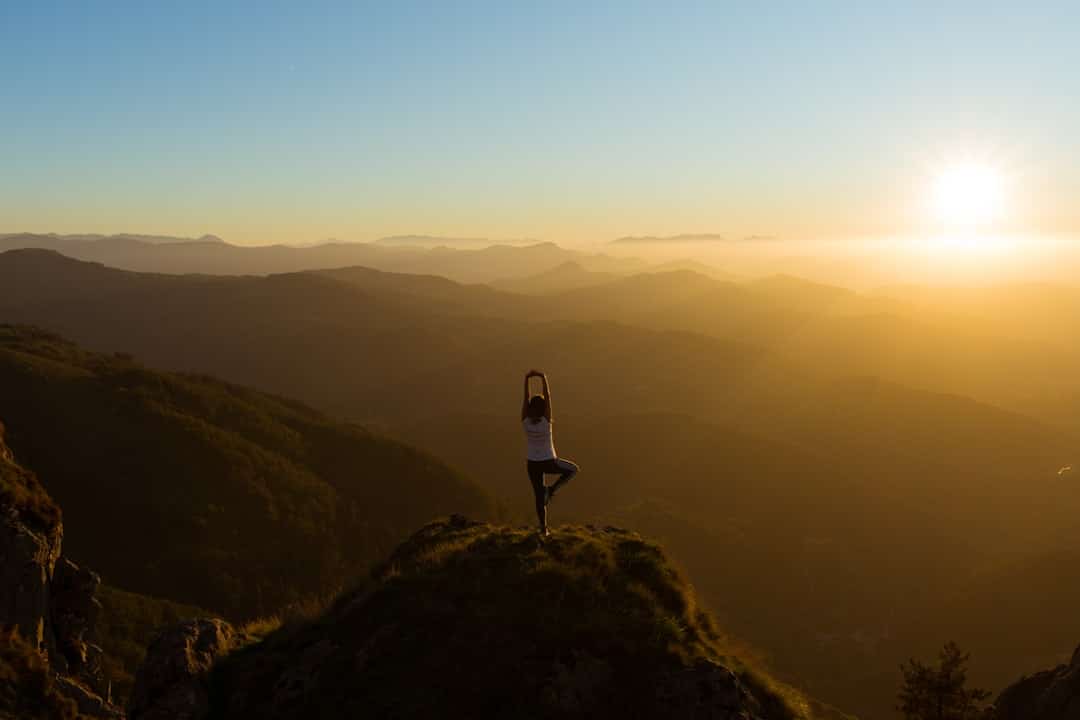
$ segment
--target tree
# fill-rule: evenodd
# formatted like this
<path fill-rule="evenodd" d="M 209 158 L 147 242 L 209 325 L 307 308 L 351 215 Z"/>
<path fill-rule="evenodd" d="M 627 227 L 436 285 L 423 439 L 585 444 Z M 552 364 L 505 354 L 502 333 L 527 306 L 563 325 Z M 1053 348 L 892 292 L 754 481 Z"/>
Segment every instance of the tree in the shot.
<path fill-rule="evenodd" d="M 973 720 L 981 716 L 983 702 L 990 697 L 990 692 L 982 689 L 967 689 L 967 664 L 970 656 L 963 651 L 952 641 L 946 643 L 939 655 L 939 662 L 936 668 L 913 659 L 902 665 L 903 685 L 899 691 L 897 708 L 907 720 Z"/>

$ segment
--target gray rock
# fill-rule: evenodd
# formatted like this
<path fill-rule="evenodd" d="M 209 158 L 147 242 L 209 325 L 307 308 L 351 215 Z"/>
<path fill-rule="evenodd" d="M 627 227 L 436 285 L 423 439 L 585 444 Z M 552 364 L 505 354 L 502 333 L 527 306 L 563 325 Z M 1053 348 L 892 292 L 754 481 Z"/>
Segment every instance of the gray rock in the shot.
<path fill-rule="evenodd" d="M 76 702 L 82 714 L 92 718 L 119 718 L 123 714 L 109 702 L 109 687 L 104 675 L 101 649 L 92 643 L 100 606 L 95 594 L 101 582 L 98 576 L 61 556 L 63 525 L 58 521 L 49 523 L 42 519 L 23 516 L 16 507 L 0 504 L 0 625 L 15 625 L 21 636 L 34 646 L 48 662 L 59 690 Z M 0 425 L 0 462 L 8 465 L 5 470 L 26 474 L 17 464 L 3 440 L 3 427 Z"/>
<path fill-rule="evenodd" d="M 67 666 L 67 672 L 77 676 L 98 693 L 106 692 L 100 666 L 100 652 L 95 653 L 90 642 L 95 638 L 96 624 L 102 608 L 95 595 L 102 581 L 96 573 L 81 567 L 62 556 L 56 563 L 50 590 L 49 616 L 55 641 L 57 654 L 62 657 Z"/>
<path fill-rule="evenodd" d="M 998 697 L 990 714 L 991 720 L 1080 720 L 1080 647 L 1078 647 L 1069 664 L 1059 666 L 1052 670 L 1043 671 L 1022 679 L 1005 689 Z"/>
<path fill-rule="evenodd" d="M 13 507 L 0 506 L 0 623 L 15 625 L 23 637 L 47 654 L 54 648 L 49 625 L 50 586 L 55 566 L 59 558 L 63 531 L 59 524 L 51 528 L 34 529 L 24 522 Z"/>
<path fill-rule="evenodd" d="M 226 654 L 232 649 L 236 636 L 233 626 L 223 620 L 200 618 L 184 622 L 160 632 L 148 648 L 146 657 L 136 674 L 135 683 L 128 706 L 129 720 L 201 720 L 209 711 L 208 673 L 216 660 Z"/>

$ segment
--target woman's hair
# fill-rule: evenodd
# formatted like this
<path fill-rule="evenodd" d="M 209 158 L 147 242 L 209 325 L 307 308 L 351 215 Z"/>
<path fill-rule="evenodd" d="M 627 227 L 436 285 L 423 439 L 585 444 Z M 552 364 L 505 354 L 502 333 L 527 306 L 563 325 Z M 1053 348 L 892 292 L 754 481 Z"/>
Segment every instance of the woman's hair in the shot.
<path fill-rule="evenodd" d="M 534 395 L 529 399 L 527 415 L 532 419 L 536 420 L 545 415 L 547 410 L 547 401 L 542 395 Z"/>

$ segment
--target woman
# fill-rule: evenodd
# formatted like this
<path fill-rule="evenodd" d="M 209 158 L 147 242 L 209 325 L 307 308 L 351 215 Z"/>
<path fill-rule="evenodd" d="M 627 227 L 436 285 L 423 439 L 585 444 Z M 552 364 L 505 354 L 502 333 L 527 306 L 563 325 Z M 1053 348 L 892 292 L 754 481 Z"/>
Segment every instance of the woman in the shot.
<path fill-rule="evenodd" d="M 575 463 L 558 457 L 554 448 L 552 436 L 550 391 L 546 374 L 532 369 L 525 375 L 523 402 L 521 416 L 527 443 L 527 470 L 534 493 L 536 509 L 541 536 L 548 536 L 546 507 L 557 492 L 577 474 L 579 468 Z M 542 395 L 530 396 L 530 381 L 531 377 L 540 377 L 542 384 Z M 558 479 L 551 487 L 545 484 L 544 474 L 560 475 Z"/>

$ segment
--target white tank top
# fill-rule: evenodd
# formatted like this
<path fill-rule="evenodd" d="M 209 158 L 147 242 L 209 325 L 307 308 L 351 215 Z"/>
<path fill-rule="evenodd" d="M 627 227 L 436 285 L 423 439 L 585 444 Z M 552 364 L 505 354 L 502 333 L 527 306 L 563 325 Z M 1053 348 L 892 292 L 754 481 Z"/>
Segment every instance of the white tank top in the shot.
<path fill-rule="evenodd" d="M 538 461 L 551 460 L 557 458 L 553 443 L 551 423 L 546 418 L 542 417 L 534 423 L 529 417 L 522 421 L 527 441 L 527 459 L 531 461 Z"/>

